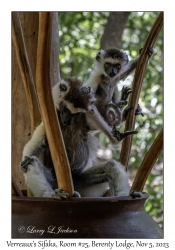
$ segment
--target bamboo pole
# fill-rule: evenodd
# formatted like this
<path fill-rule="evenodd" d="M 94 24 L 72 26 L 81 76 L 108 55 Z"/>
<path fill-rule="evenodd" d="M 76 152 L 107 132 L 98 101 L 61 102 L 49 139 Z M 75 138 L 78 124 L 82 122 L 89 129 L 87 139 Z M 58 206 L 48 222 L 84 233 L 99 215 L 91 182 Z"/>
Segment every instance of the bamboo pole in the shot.
<path fill-rule="evenodd" d="M 134 130 L 135 124 L 135 110 L 136 110 L 139 99 L 144 74 L 149 58 L 149 57 L 147 53 L 148 48 L 153 47 L 160 30 L 161 30 L 163 23 L 163 12 L 161 12 L 158 17 L 153 26 L 148 36 L 140 56 L 137 66 L 133 82 L 133 88 L 132 86 L 133 91 L 129 101 L 129 106 L 134 106 L 134 110 L 130 111 L 127 117 L 125 127 L 125 131 Z M 132 135 L 127 137 L 123 140 L 120 157 L 120 162 L 125 166 L 127 171 L 127 168 L 130 155 L 132 142 Z"/>
<path fill-rule="evenodd" d="M 49 30 L 49 26 L 51 18 L 52 13 L 46 12 L 39 12 L 39 26 L 38 43 L 37 54 L 36 77 L 36 86 L 41 112 L 42 120 L 43 120 L 49 145 L 54 166 L 58 183 L 60 188 L 68 192 L 72 196 L 74 192 L 73 185 L 70 168 L 68 160 L 66 153 L 61 131 L 59 123 L 57 117 L 52 97 L 50 82 L 50 72 L 51 40 L 51 34 Z"/>
<path fill-rule="evenodd" d="M 27 53 L 25 43 L 22 29 L 18 12 L 12 12 L 12 18 L 13 22 L 12 29 L 12 37 L 16 54 L 18 63 L 20 70 L 21 75 L 23 82 L 27 100 L 29 108 L 30 117 L 31 125 L 31 131 L 32 133 L 37 126 L 38 126 L 41 121 L 41 118 L 38 104 L 37 100 L 37 96 L 35 90 L 35 85 L 34 80 L 31 69 Z"/>
<path fill-rule="evenodd" d="M 145 156 L 137 173 L 132 186 L 131 189 L 131 191 L 142 191 L 145 185 L 147 179 L 159 155 L 163 149 L 163 128 L 159 133 L 156 139 Z"/>

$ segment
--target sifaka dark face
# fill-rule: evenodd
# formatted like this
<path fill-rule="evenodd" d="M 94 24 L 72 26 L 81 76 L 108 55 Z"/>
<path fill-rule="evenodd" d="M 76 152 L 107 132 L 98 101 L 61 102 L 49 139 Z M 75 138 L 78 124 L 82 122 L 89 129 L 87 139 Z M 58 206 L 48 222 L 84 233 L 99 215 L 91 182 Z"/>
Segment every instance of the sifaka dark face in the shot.
<path fill-rule="evenodd" d="M 103 65 L 104 71 L 107 76 L 111 78 L 115 77 L 120 71 L 120 70 L 124 65 L 128 63 L 128 57 L 126 53 L 118 49 L 112 48 L 113 49 L 104 50 L 100 50 L 97 55 L 96 57 L 96 61 Z"/>
<path fill-rule="evenodd" d="M 119 63 L 113 64 L 109 62 L 105 62 L 104 67 L 105 73 L 111 78 L 112 78 L 118 74 L 121 68 L 121 64 Z"/>
<path fill-rule="evenodd" d="M 89 110 L 90 106 L 93 102 L 95 100 L 94 95 L 95 94 L 89 91 L 85 93 L 82 88 L 82 83 L 77 79 L 68 79 L 66 81 L 68 84 L 68 86 L 64 85 L 66 84 L 60 84 L 60 90 L 63 92 L 67 92 L 64 97 L 64 102 L 66 102 L 67 109 L 68 108 L 71 112 L 72 113 L 76 113 L 81 112 L 85 110 Z"/>

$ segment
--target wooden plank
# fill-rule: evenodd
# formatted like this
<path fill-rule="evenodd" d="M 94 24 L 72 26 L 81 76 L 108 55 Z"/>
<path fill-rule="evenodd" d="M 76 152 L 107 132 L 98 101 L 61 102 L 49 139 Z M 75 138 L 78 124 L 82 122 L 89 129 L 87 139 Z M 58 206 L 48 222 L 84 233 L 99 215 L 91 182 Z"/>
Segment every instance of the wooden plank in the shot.
<path fill-rule="evenodd" d="M 72 196 L 74 192 L 73 185 L 69 163 L 66 153 L 61 131 L 58 119 L 56 113 L 52 97 L 51 86 L 50 74 L 50 70 L 51 64 L 50 65 L 51 47 L 51 36 L 50 31 L 51 12 L 39 12 L 39 27 L 38 44 L 37 55 L 36 78 L 36 86 L 38 98 L 40 106 L 41 114 L 44 124 L 49 145 L 58 183 L 59 183 L 59 187 L 66 191 Z"/>
<path fill-rule="evenodd" d="M 23 195 L 16 182 L 12 174 L 12 195 L 14 196 L 18 196 L 23 197 Z"/>
<path fill-rule="evenodd" d="M 30 139 L 32 130 L 31 127 L 30 116 L 24 87 L 23 80 L 21 76 L 21 73 L 18 62 L 15 49 L 14 42 L 12 42 L 12 166 L 13 164 L 12 172 L 16 182 L 18 186 L 21 190 L 25 190 L 26 186 L 23 175 L 19 170 L 19 166 L 22 156 L 22 152 L 25 145 L 28 141 Z M 37 40 L 38 32 L 39 12 L 19 12 L 20 19 L 23 32 L 24 39 L 33 77 L 35 76 L 36 68 L 36 62 Z"/>
<path fill-rule="evenodd" d="M 12 12 L 13 25 L 12 28 L 12 36 L 15 49 L 18 63 L 19 65 L 21 75 L 23 82 L 28 104 L 30 116 L 31 125 L 32 133 L 36 127 L 37 126 L 38 126 L 41 121 L 40 118 L 40 112 L 38 107 L 37 96 L 35 90 L 35 85 L 34 80 L 29 62 L 27 53 L 24 39 L 21 25 L 19 17 L 18 12 Z"/>

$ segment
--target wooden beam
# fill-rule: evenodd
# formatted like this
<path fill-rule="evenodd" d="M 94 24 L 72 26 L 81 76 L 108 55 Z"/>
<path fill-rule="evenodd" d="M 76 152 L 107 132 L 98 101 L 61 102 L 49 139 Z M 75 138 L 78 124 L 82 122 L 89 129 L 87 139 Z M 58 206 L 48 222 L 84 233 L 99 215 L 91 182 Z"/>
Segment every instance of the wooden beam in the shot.
<path fill-rule="evenodd" d="M 36 78 L 36 88 L 39 102 L 40 106 L 41 114 L 44 124 L 53 162 L 59 187 L 66 191 L 72 196 L 74 192 L 73 185 L 70 168 L 64 144 L 60 127 L 57 117 L 52 97 L 51 86 L 50 74 L 50 70 L 51 42 L 50 25 L 51 17 L 52 13 L 48 12 L 39 12 L 39 27 L 38 42 L 37 55 Z"/>
<path fill-rule="evenodd" d="M 21 75 L 23 82 L 26 95 L 29 109 L 31 125 L 31 132 L 33 132 L 36 127 L 40 124 L 41 120 L 40 113 L 37 100 L 37 96 L 35 90 L 35 85 L 29 61 L 26 48 L 22 29 L 18 12 L 12 12 L 12 18 L 13 22 L 12 29 L 12 37 L 16 53 L 17 59 L 19 66 Z"/>
<path fill-rule="evenodd" d="M 162 152 L 163 148 L 163 128 L 159 133 L 156 139 L 149 150 L 145 156 L 137 173 L 132 186 L 131 189 L 131 191 L 135 190 L 136 191 L 142 191 L 145 185 L 147 179 L 160 153 Z"/>
<path fill-rule="evenodd" d="M 148 48 L 153 48 L 155 42 L 160 30 L 161 30 L 163 23 L 163 12 L 161 12 L 155 22 L 149 34 L 142 51 L 139 59 L 134 78 L 133 82 L 133 86 L 132 88 L 133 92 L 130 98 L 128 106 L 134 106 L 134 110 L 130 111 L 127 117 L 125 125 L 125 131 L 127 131 L 134 130 L 135 124 L 135 111 L 137 107 L 141 90 L 143 78 L 149 58 L 148 54 L 147 53 Z M 127 168 L 131 150 L 132 142 L 132 135 L 127 137 L 123 140 L 122 145 L 120 157 L 120 162 Z"/>
<path fill-rule="evenodd" d="M 12 177 L 12 195 L 14 196 L 18 196 L 23 197 L 23 195 L 21 191 L 16 183 L 16 182 L 13 176 Z"/>

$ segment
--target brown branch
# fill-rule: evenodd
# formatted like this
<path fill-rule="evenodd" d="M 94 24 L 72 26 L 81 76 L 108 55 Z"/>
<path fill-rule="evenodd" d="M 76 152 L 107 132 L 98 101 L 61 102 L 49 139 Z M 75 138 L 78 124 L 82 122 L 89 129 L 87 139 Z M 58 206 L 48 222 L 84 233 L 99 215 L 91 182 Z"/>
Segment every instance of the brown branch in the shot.
<path fill-rule="evenodd" d="M 129 112 L 128 116 L 126 120 L 125 131 L 134 130 L 135 124 L 135 110 L 136 110 L 140 94 L 143 78 L 144 74 L 149 58 L 148 54 L 147 53 L 148 48 L 153 47 L 159 32 L 161 30 L 163 23 L 163 12 L 161 12 L 158 17 L 153 26 L 150 32 L 146 41 L 139 59 L 134 78 L 133 83 L 133 92 L 130 98 L 129 102 L 129 106 L 133 106 L 135 107 L 133 111 Z M 128 136 L 123 140 L 121 152 L 120 157 L 120 162 L 127 168 L 131 150 L 132 140 L 132 136 Z"/>
<path fill-rule="evenodd" d="M 131 12 L 112 12 L 114 11 L 110 12 L 108 17 L 107 22 L 105 26 L 103 34 L 101 38 L 101 42 L 100 47 L 102 49 L 114 48 L 113 47 L 119 48 L 121 47 L 122 37 L 123 32 L 126 26 L 126 22 L 130 13 Z"/>
<path fill-rule="evenodd" d="M 37 96 L 35 91 L 35 87 L 34 80 L 31 69 L 27 53 L 22 29 L 18 12 L 12 12 L 12 18 L 13 22 L 12 29 L 12 36 L 15 49 L 18 63 L 19 65 L 21 75 L 23 82 L 27 100 L 29 108 L 30 117 L 31 125 L 31 131 L 33 132 L 36 127 L 41 122 L 40 113 L 37 100 Z"/>
<path fill-rule="evenodd" d="M 16 183 L 16 182 L 13 176 L 12 177 L 12 195 L 14 196 L 18 196 L 22 197 L 23 195 L 21 191 Z"/>
<path fill-rule="evenodd" d="M 131 189 L 131 191 L 135 190 L 136 191 L 142 191 L 146 182 L 147 179 L 159 155 L 163 149 L 163 128 L 158 135 L 156 139 L 149 150 L 145 156 L 139 169 L 136 176 L 132 186 Z"/>
<path fill-rule="evenodd" d="M 49 30 L 51 26 L 51 17 L 52 13 L 48 12 L 39 12 L 39 29 L 38 42 L 37 55 L 36 78 L 36 87 L 40 106 L 42 119 L 43 120 L 49 145 L 58 183 L 59 183 L 59 187 L 66 191 L 71 195 L 74 193 L 73 184 L 71 176 L 71 173 L 68 160 L 66 153 L 59 122 L 57 118 L 53 101 L 50 83 L 50 69 L 51 65 L 50 61 L 51 51 L 51 38 Z"/>

